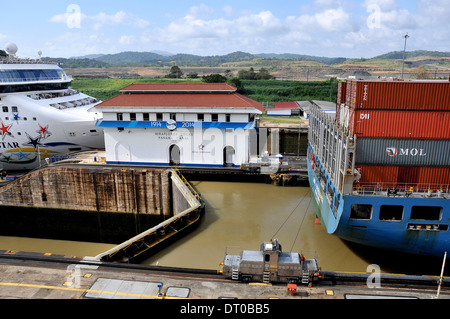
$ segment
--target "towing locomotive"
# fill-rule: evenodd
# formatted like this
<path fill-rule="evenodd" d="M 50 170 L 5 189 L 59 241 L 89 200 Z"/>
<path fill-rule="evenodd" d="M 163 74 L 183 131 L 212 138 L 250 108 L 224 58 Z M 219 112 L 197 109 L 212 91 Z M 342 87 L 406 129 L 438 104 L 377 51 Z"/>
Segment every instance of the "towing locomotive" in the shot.
<path fill-rule="evenodd" d="M 238 255 L 231 255 L 225 252 L 224 262 L 220 264 L 223 266 L 222 273 L 225 277 L 240 281 L 249 282 L 261 282 L 265 283 L 276 282 L 284 282 L 307 285 L 319 277 L 319 270 L 317 258 L 307 259 L 302 254 L 296 253 L 288 253 L 282 252 L 282 248 L 277 239 L 267 242 L 262 243 L 259 251 L 254 251 L 244 250 Z"/>

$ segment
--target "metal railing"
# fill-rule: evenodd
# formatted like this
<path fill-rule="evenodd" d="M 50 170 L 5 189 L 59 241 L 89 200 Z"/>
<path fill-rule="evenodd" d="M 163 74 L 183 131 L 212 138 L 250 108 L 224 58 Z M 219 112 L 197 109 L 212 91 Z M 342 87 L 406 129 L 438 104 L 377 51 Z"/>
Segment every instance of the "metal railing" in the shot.
<path fill-rule="evenodd" d="M 353 190 L 354 195 L 386 196 L 395 197 L 406 197 L 404 198 L 413 197 L 440 198 L 447 198 L 450 194 L 450 184 L 441 184 L 419 183 L 387 183 L 383 182 L 375 183 L 368 183 L 355 183 Z"/>
<path fill-rule="evenodd" d="M 173 169 L 171 178 L 185 198 L 190 206 L 189 208 L 167 220 L 159 224 L 115 247 L 94 257 L 86 257 L 87 260 L 91 260 L 101 261 L 106 260 L 111 261 L 118 259 L 120 262 L 123 254 L 128 255 L 128 250 L 133 254 L 128 256 L 128 261 L 133 258 L 135 258 L 162 241 L 158 237 L 159 232 L 174 224 L 184 217 L 189 217 L 189 215 L 197 212 L 201 209 L 202 205 L 200 196 L 181 174 L 177 170 Z M 173 227 L 174 231 L 176 229 L 175 233 L 183 230 Z"/>

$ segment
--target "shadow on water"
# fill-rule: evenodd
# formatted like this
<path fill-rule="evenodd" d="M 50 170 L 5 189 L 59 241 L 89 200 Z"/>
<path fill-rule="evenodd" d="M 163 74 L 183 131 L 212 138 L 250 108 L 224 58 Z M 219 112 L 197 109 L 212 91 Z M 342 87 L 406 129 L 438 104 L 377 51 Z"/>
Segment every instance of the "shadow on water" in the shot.
<path fill-rule="evenodd" d="M 350 250 L 364 260 L 370 265 L 374 264 L 380 266 L 382 273 L 386 273 L 424 276 L 440 276 L 444 255 L 442 258 L 409 254 L 388 250 L 366 246 L 350 242 L 343 241 Z M 448 258 L 447 260 L 444 275 L 449 277 L 450 273 L 450 266 Z"/>

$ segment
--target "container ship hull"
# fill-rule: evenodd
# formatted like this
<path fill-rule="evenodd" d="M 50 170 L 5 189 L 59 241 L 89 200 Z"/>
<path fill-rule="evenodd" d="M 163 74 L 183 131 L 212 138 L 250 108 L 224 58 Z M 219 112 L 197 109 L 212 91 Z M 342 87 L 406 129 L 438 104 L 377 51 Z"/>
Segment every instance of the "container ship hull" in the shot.
<path fill-rule="evenodd" d="M 328 115 L 317 105 L 310 110 L 308 161 L 309 180 L 318 219 L 327 232 L 348 241 L 364 245 L 408 253 L 442 257 L 450 247 L 450 81 L 348 81 L 339 83 L 335 117 Z"/>
<path fill-rule="evenodd" d="M 319 177 L 316 173 L 317 169 L 313 169 L 313 165 L 323 169 L 321 162 L 316 156 L 313 161 L 314 151 L 310 144 L 308 154 L 308 174 L 312 197 L 316 209 L 317 217 L 327 232 L 347 241 L 363 245 L 406 253 L 442 257 L 450 247 L 450 233 L 448 228 L 450 221 L 450 200 L 441 198 L 403 198 L 391 196 L 367 196 L 361 195 L 355 196 L 343 195 L 338 192 L 335 197 L 336 203 L 327 200 L 327 192 L 323 188 Z M 431 216 L 434 220 L 412 219 L 412 207 L 436 207 L 440 212 L 439 216 Z M 361 218 L 356 218 L 352 214 L 352 208 L 356 205 L 365 205 L 362 207 L 371 207 L 371 212 Z M 402 214 L 393 212 L 386 212 L 386 208 L 394 207 L 399 211 L 403 210 Z M 328 187 L 334 187 L 332 180 L 325 177 Z"/>

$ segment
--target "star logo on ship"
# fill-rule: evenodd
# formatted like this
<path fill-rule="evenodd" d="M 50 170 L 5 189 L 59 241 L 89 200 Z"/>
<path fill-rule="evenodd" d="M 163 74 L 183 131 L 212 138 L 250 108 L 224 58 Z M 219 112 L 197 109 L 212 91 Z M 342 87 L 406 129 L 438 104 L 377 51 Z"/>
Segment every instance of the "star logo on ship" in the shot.
<path fill-rule="evenodd" d="M 13 124 L 6 125 L 4 124 L 2 119 L 0 119 L 1 127 L 0 126 L 0 131 L 2 135 L 2 140 L 4 140 L 7 135 L 12 136 L 12 133 L 11 135 L 10 130 L 13 125 Z"/>
<path fill-rule="evenodd" d="M 25 145 L 29 145 L 33 146 L 36 151 L 40 145 L 41 146 L 43 145 L 40 142 L 42 138 L 42 136 L 40 135 L 35 138 L 33 138 L 27 133 L 26 134 L 28 138 L 30 142 L 22 144 Z"/>
<path fill-rule="evenodd" d="M 45 140 L 49 135 L 50 137 L 51 133 L 48 129 L 49 125 L 47 125 L 44 127 L 39 124 L 38 124 L 40 128 L 40 129 L 35 132 L 39 133 Z"/>

